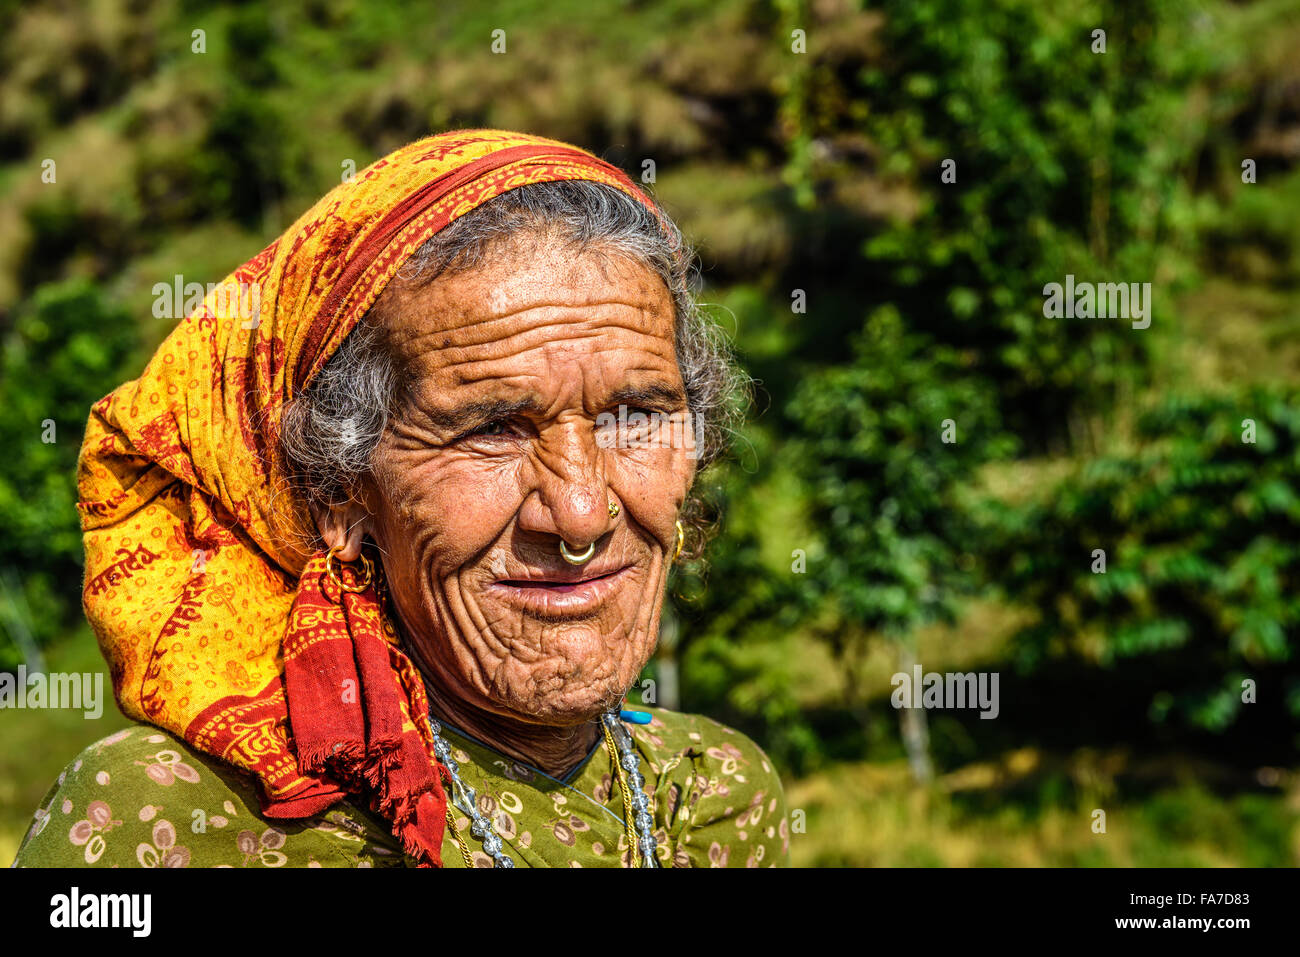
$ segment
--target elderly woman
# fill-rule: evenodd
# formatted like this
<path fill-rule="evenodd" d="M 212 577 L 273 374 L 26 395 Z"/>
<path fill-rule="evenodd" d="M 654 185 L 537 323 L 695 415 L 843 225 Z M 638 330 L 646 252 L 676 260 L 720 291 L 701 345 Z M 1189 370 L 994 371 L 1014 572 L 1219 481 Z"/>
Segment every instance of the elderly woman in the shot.
<path fill-rule="evenodd" d="M 118 705 L 140 723 L 91 745 L 62 773 L 41 807 L 15 862 L 21 866 L 768 866 L 788 863 L 788 831 L 780 779 L 764 753 L 743 735 L 706 718 L 623 705 L 655 646 L 669 569 L 693 535 L 688 500 L 698 470 L 716 456 L 735 379 L 725 352 L 687 293 L 690 258 L 674 225 L 623 173 L 585 152 L 554 140 L 476 129 L 431 137 L 398 150 L 334 190 L 226 282 L 260 302 L 252 315 L 214 294 L 175 329 L 142 373 L 93 407 L 78 480 L 87 558 L 84 605 L 109 664 Z"/>

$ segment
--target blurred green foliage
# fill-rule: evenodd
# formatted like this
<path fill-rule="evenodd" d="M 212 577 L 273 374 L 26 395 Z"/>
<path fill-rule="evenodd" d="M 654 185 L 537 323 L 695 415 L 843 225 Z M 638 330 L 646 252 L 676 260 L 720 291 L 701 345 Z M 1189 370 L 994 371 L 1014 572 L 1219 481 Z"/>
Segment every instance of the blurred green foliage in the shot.
<path fill-rule="evenodd" d="M 1150 281 L 1181 240 L 1178 212 L 1186 201 L 1187 183 L 1177 172 L 1206 130 L 1185 120 L 1187 92 L 1210 65 L 1211 38 L 1184 27 L 1193 5 L 1179 2 L 1049 5 L 1015 2 L 949 2 L 887 4 L 883 43 L 891 53 L 861 76 L 866 132 L 877 145 L 880 166 L 891 175 L 930 180 L 913 218 L 896 220 L 864 241 L 871 274 L 883 280 L 876 294 L 899 305 L 911 325 L 959 348 L 972 349 L 1007 425 L 1034 448 L 1066 435 L 1073 416 L 1104 412 L 1122 384 L 1142 375 L 1153 337 L 1133 334 L 1120 323 L 1044 323 L 1040 290 L 1046 280 L 1075 276 Z M 1091 30 L 1105 24 L 1106 53 L 1092 53 Z M 953 182 L 942 181 L 942 164 L 950 159 Z M 1154 321 L 1171 319 L 1166 297 Z"/>
<path fill-rule="evenodd" d="M 853 345 L 852 361 L 808 374 L 792 401 L 789 415 L 799 428 L 799 438 L 788 445 L 792 468 L 806 481 L 810 518 L 820 530 L 825 556 L 801 593 L 812 612 L 835 607 L 839 618 L 894 638 L 904 638 L 926 624 L 957 619 L 959 598 L 977 589 L 973 556 L 979 552 L 972 512 L 960 499 L 977 467 L 988 460 L 1009 455 L 1013 448 L 1011 437 L 1000 431 L 996 407 L 987 386 L 969 370 L 974 360 L 908 331 L 896 309 L 886 306 L 873 315 Z M 838 628 L 831 631 L 831 641 L 845 632 Z"/>
<path fill-rule="evenodd" d="M 76 468 L 79 443 L 89 412 L 87 398 L 105 394 L 120 382 L 124 362 L 137 342 L 136 327 L 126 310 L 107 303 L 100 289 L 84 281 L 70 280 L 41 286 L 21 307 L 0 353 L 0 446 L 7 451 L 0 475 L 0 569 L 21 575 L 21 594 L 3 594 L 5 631 L 26 627 L 37 642 L 46 643 L 68 630 L 80 612 L 82 549 L 76 510 Z M 12 668 L 20 662 L 13 642 L 0 645 L 0 668 Z"/>
<path fill-rule="evenodd" d="M 712 579 L 747 585 L 704 602 L 699 631 L 721 621 L 719 634 L 696 637 L 687 673 L 693 693 L 738 717 L 764 715 L 766 739 L 791 743 L 781 758 L 803 768 L 828 749 L 794 683 L 734 663 L 780 660 L 791 626 L 828 644 L 842 663 L 862 654 L 862 633 L 906 638 L 920 627 L 959 616 L 966 595 L 991 589 L 1038 618 L 1011 651 L 1025 678 L 1067 656 L 1071 629 L 1110 632 L 1122 613 L 1089 604 L 1069 623 L 1056 610 L 1080 587 L 1120 589 L 1126 566 L 1093 580 L 1086 552 L 1061 552 L 1065 517 L 1028 497 L 989 495 L 983 464 L 1034 471 L 1044 459 L 1088 463 L 1114 445 L 1143 447 L 1195 431 L 1224 384 L 1207 380 L 1177 433 L 1173 417 L 1136 413 L 1160 400 L 1152 379 L 1184 380 L 1173 363 L 1181 337 L 1179 307 L 1207 277 L 1226 272 L 1223 253 L 1254 251 L 1255 277 L 1278 289 L 1294 288 L 1295 178 L 1280 174 L 1246 188 L 1239 178 L 1244 137 L 1254 133 L 1252 93 L 1231 80 L 1263 71 L 1247 38 L 1284 8 L 1262 4 L 1235 21 L 1222 8 L 1197 3 L 1081 4 L 1063 10 L 1010 0 L 979 5 L 955 2 L 885 4 L 858 70 L 805 66 L 791 86 L 806 102 L 795 131 L 819 146 L 793 167 L 818 203 L 792 216 L 792 250 L 805 249 L 840 267 L 831 274 L 791 253 L 790 284 L 815 286 L 815 308 L 797 331 L 739 298 L 738 321 L 774 411 L 747 435 L 760 454 L 744 492 L 732 493 L 726 547 L 715 550 Z M 1267 664 L 1270 697 L 1290 687 L 1297 630 L 1285 596 L 1287 557 L 1257 538 L 1269 524 L 1242 522 L 1224 486 L 1208 485 L 1182 507 L 1238 538 L 1168 544 L 1162 524 L 1174 502 L 1150 500 L 1160 519 L 1073 512 L 1073 532 L 1122 549 L 1174 550 L 1179 575 L 1207 553 L 1220 556 L 1205 573 L 1228 575 L 1202 597 L 1217 612 L 1200 616 L 1177 604 L 1128 607 L 1124 628 L 1103 644 L 1140 654 L 1177 635 L 1197 636 L 1182 653 L 1196 668 L 1169 667 L 1148 693 L 1157 722 L 1174 708 L 1194 726 L 1223 731 L 1239 709 L 1243 666 Z M 1156 290 L 1152 328 L 1139 331 L 1119 320 L 1046 320 L 1042 286 L 1069 273 L 1085 281 L 1151 282 Z M 1272 639 L 1268 656 L 1202 655 L 1202 646 L 1229 649 L 1240 626 L 1267 630 Z M 1279 590 L 1267 603 L 1237 585 L 1237 554 Z M 1210 466 L 1221 447 L 1183 443 L 1176 453 L 1188 467 Z M 1059 495 L 1090 500 L 1096 491 L 1081 474 L 1064 481 Z M 777 515 L 735 501 L 794 495 Z M 868 208 L 849 199 L 864 179 L 877 192 Z M 793 547 L 809 555 L 804 581 L 790 571 Z M 1163 594 L 1162 570 L 1140 567 L 1146 586 Z M 1092 30 L 1105 24 L 1107 53 L 1094 53 Z M 956 423 L 958 442 L 941 443 L 942 421 Z M 1268 457 L 1293 482 L 1284 449 Z M 1288 299 L 1284 329 L 1296 330 L 1296 303 Z M 848 238 L 856 235 L 859 259 L 841 259 Z M 747 654 L 725 646 L 736 633 L 745 635 Z M 954 159 L 955 182 L 943 181 L 943 160 Z M 1289 735 L 1275 724 L 1274 746 Z"/>
<path fill-rule="evenodd" d="M 1036 608 L 1038 617 L 1015 636 L 1014 652 L 1021 669 L 1030 673 L 1041 659 L 1053 654 L 1076 654 L 1114 668 L 1139 655 L 1163 659 L 1170 672 L 1181 672 L 1180 683 L 1153 691 L 1149 712 L 1156 721 L 1175 716 L 1216 732 L 1232 724 L 1243 707 L 1245 678 L 1285 695 L 1292 719 L 1300 718 L 1300 667 L 1295 660 L 1295 639 L 1300 617 L 1300 392 L 1255 386 L 1224 396 L 1170 397 L 1147 411 L 1136 422 L 1136 435 L 1145 441 L 1138 451 L 1094 458 L 1057 486 L 1043 503 L 1019 510 L 1000 506 L 989 531 L 998 583 L 1013 597 Z"/>

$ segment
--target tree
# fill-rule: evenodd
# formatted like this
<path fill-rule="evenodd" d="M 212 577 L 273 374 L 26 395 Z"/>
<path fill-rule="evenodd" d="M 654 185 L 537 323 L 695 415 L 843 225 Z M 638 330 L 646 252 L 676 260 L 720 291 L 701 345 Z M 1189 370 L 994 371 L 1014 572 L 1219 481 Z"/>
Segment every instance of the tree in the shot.
<path fill-rule="evenodd" d="M 127 358 L 136 344 L 135 327 L 123 310 L 109 305 L 98 288 L 79 279 L 40 287 L 19 311 L 0 352 L 0 447 L 5 450 L 5 468 L 0 473 L 0 570 L 0 625 L 15 644 L 0 647 L 0 668 L 18 664 L 17 642 L 47 642 L 78 618 L 82 568 L 82 543 L 76 508 L 76 464 L 90 406 L 119 383 Z"/>
<path fill-rule="evenodd" d="M 853 632 L 879 633 L 897 644 L 900 668 L 910 673 L 915 653 L 910 639 L 920 626 L 955 619 L 958 597 L 975 589 L 975 557 L 982 545 L 969 495 L 975 468 L 989 458 L 1010 453 L 1012 441 L 999 430 L 995 399 L 971 372 L 972 357 L 933 344 L 923 336 L 905 331 L 897 311 L 885 307 L 872 316 L 856 343 L 850 363 L 809 374 L 789 406 L 788 415 L 799 435 L 790 444 L 794 467 L 807 479 L 811 511 L 823 538 L 824 565 L 807 578 L 805 601 L 810 614 L 828 602 L 839 612 L 834 626 L 824 633 L 841 653 Z M 930 774 L 923 709 L 900 710 L 901 728 L 916 777 L 925 780 Z"/>
<path fill-rule="evenodd" d="M 1069 656 L 1115 669 L 1139 660 L 1160 664 L 1160 686 L 1152 689 L 1148 712 L 1157 722 L 1176 718 L 1193 727 L 1220 732 L 1239 719 L 1252 697 L 1247 680 L 1261 686 L 1261 675 L 1276 679 L 1273 701 L 1284 695 L 1292 719 L 1300 719 L 1300 674 L 1295 665 L 1300 630 L 1300 400 L 1297 390 L 1255 386 L 1216 396 L 1174 396 L 1163 401 L 1138 418 L 1136 451 L 1114 453 L 1085 463 L 1034 507 L 996 509 L 987 533 L 1000 544 L 992 555 L 1007 596 L 1032 608 L 1036 618 L 1014 638 L 1020 667 L 1031 672 L 1050 657 Z"/>

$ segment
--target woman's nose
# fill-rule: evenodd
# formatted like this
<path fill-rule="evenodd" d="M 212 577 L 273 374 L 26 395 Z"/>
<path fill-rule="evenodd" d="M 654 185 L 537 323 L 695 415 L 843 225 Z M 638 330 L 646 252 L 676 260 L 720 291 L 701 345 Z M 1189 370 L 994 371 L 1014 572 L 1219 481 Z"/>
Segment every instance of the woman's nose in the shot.
<path fill-rule="evenodd" d="M 519 517 L 519 524 L 524 530 L 558 536 L 572 546 L 584 547 L 609 531 L 613 524 L 610 514 L 611 498 L 605 473 L 603 454 L 596 444 L 591 430 L 573 426 L 564 428 L 562 434 L 547 436 L 539 445 L 534 458 L 534 494 L 527 495 Z"/>

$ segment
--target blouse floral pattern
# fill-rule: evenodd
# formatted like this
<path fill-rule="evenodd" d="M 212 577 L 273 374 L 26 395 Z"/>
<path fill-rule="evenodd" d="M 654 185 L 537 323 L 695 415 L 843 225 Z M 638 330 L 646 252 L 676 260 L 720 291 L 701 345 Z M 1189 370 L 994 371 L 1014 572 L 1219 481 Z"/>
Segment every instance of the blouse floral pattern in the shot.
<path fill-rule="evenodd" d="M 311 819 L 279 820 L 261 818 L 254 779 L 152 726 L 136 725 L 91 744 L 62 772 L 43 800 L 13 864 L 17 867 L 414 867 L 384 821 L 368 808 L 346 801 Z M 790 829 L 780 777 L 763 751 L 749 738 L 706 717 L 645 708 L 653 717 L 648 725 L 627 725 L 639 753 L 655 829 L 660 867 L 788 867 Z M 623 819 L 623 796 L 609 756 L 600 740 L 569 778 L 561 781 L 501 753 L 443 723 L 443 733 L 459 766 L 460 779 L 476 792 L 479 812 L 488 817 L 516 867 L 630 867 L 632 862 Z M 449 810 L 476 867 L 493 866 L 462 812 Z M 449 826 L 443 838 L 442 860 L 447 869 L 466 866 Z"/>

